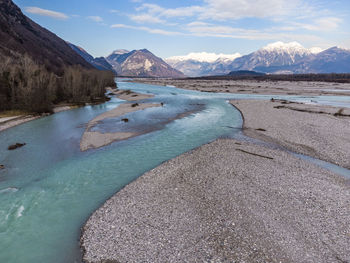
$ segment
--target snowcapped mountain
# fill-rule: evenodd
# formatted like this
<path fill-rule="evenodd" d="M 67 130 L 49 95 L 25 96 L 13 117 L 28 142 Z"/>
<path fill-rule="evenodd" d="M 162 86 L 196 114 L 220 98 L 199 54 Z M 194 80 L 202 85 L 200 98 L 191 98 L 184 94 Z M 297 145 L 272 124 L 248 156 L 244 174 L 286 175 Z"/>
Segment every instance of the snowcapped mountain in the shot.
<path fill-rule="evenodd" d="M 187 55 L 183 56 L 175 56 L 164 59 L 167 63 L 176 69 L 182 72 L 186 75 L 192 77 L 206 75 L 212 75 L 229 73 L 231 70 L 225 69 L 225 65 L 229 65 L 231 63 L 237 58 L 241 56 L 239 53 L 231 54 L 219 54 L 203 52 L 197 53 L 191 53 Z"/>
<path fill-rule="evenodd" d="M 285 43 L 281 42 L 275 42 L 264 47 L 255 52 L 249 54 L 240 58 L 236 59 L 230 66 L 233 70 L 250 70 L 263 72 L 268 73 L 294 73 L 288 69 L 290 66 L 300 62 L 304 59 L 315 54 L 321 50 L 317 48 L 308 49 L 296 42 Z"/>
<path fill-rule="evenodd" d="M 181 78 L 186 76 L 183 73 L 175 69 L 170 66 L 160 58 L 155 56 L 155 55 L 146 49 L 136 50 L 131 51 L 123 50 L 116 50 L 105 59 L 111 64 L 118 75 L 128 76 L 147 77 L 162 77 Z"/>

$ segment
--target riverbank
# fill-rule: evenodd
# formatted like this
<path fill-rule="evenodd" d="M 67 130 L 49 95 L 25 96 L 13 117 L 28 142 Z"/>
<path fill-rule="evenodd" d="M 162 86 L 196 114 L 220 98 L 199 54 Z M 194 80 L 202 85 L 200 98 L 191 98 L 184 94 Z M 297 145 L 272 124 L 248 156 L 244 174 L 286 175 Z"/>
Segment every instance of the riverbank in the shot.
<path fill-rule="evenodd" d="M 231 104 L 238 108 L 242 113 L 244 117 L 244 132 L 247 136 L 281 145 L 292 151 L 307 155 L 350 169 L 350 109 L 337 107 L 314 105 L 275 100 L 271 101 L 261 100 L 230 100 Z"/>
<path fill-rule="evenodd" d="M 350 96 L 350 83 L 313 82 L 311 81 L 268 81 L 246 80 L 209 80 L 187 79 L 159 79 L 145 78 L 137 79 L 138 78 L 131 80 L 133 81 L 143 83 L 166 86 L 167 85 L 172 85 L 179 88 L 207 92 L 233 93 L 238 94 L 284 95 L 294 95 L 317 96 L 327 95 L 342 96 Z"/>
<path fill-rule="evenodd" d="M 349 180 L 301 159 L 281 149 L 229 139 L 220 139 L 169 161 L 146 173 L 117 193 L 92 215 L 83 228 L 81 242 L 85 262 L 101 262 L 109 260 L 119 262 L 282 262 L 346 262 L 350 253 L 350 225 L 350 193 Z M 329 114 L 312 113 L 274 107 L 278 106 L 293 106 L 281 102 L 259 101 L 232 101 L 244 114 L 244 131 L 247 135 L 258 134 L 256 138 L 269 140 L 283 145 L 287 143 L 302 149 L 308 149 L 306 141 L 299 143 L 298 139 L 324 141 L 313 146 L 316 153 L 346 166 L 346 157 L 336 157 L 338 151 L 348 157 L 347 143 L 341 134 L 345 132 L 344 125 L 348 127 L 347 117 L 335 117 L 332 107 L 326 110 Z M 327 131 L 330 127 L 334 138 L 327 144 L 330 135 Z M 329 152 L 332 146 L 336 147 L 334 154 Z M 292 105 L 298 109 L 305 105 Z M 326 149 L 322 150 L 322 143 L 326 144 Z M 259 133 L 266 133 L 263 138 Z M 306 126 L 314 127 L 308 130 Z"/>

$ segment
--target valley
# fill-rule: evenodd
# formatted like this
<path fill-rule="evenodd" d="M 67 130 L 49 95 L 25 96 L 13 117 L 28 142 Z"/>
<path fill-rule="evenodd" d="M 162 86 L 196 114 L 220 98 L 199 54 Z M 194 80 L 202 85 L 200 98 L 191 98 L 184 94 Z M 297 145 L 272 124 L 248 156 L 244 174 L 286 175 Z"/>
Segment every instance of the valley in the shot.
<path fill-rule="evenodd" d="M 0 263 L 20 263 L 195 262 L 257 262 L 308 262 L 313 263 L 350 262 L 350 76 L 349 3 L 345 0 L 334 1 L 232 0 L 147 1 L 143 0 L 91 1 L 0 0 Z"/>

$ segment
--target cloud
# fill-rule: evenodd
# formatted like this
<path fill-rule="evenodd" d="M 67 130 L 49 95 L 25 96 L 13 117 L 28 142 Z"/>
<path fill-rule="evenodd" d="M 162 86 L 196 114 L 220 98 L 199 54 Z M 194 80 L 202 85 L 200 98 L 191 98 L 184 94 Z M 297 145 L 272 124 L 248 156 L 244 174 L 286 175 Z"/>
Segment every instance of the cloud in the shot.
<path fill-rule="evenodd" d="M 161 29 L 156 28 L 152 28 L 144 26 L 137 26 L 122 24 L 117 24 L 111 25 L 111 28 L 122 28 L 143 31 L 154 34 L 169 36 L 189 36 L 204 37 L 227 38 L 239 39 L 256 40 L 292 41 L 315 42 L 320 41 L 320 37 L 310 34 L 295 34 L 279 32 L 271 32 L 259 30 L 254 30 L 238 28 L 227 26 L 206 25 L 200 26 L 191 26 L 192 24 L 191 22 L 188 27 L 184 28 L 184 32 L 174 31 L 169 31 Z"/>
<path fill-rule="evenodd" d="M 261 30 L 247 29 L 235 27 L 209 24 L 210 25 L 197 25 L 196 22 L 194 27 L 192 22 L 186 26 L 186 30 L 188 31 L 187 35 L 190 35 L 200 37 L 205 37 L 228 38 L 238 39 L 257 40 L 272 40 L 277 41 L 281 40 L 286 41 L 296 41 L 294 40 L 305 42 L 320 41 L 320 38 L 318 36 L 310 34 L 293 34 L 290 32 L 283 32 L 267 30 Z"/>
<path fill-rule="evenodd" d="M 89 16 L 86 18 L 95 22 L 99 22 L 97 23 L 102 22 L 103 22 L 103 19 L 99 16 Z"/>
<path fill-rule="evenodd" d="M 204 19 L 221 20 L 234 20 L 243 18 L 248 17 L 263 18 L 272 17 L 279 17 L 288 15 L 292 13 L 300 6 L 301 2 L 300 0 L 296 0 L 292 1 L 288 0 L 205 0 L 207 5 L 203 12 L 200 14 L 200 18 Z"/>
<path fill-rule="evenodd" d="M 167 8 L 161 5 L 150 3 L 142 2 L 135 8 L 136 12 L 127 16 L 134 22 L 139 23 L 162 24 L 162 28 L 165 26 L 171 26 L 175 28 L 169 31 L 167 28 L 159 29 L 145 26 L 123 25 L 117 24 L 116 27 L 140 30 L 154 34 L 158 34 L 171 36 L 176 35 L 199 37 L 226 38 L 254 40 L 283 41 L 299 41 L 310 46 L 329 41 L 322 38 L 319 33 L 339 30 L 340 26 L 343 21 L 341 16 L 333 11 L 326 9 L 319 1 L 297 0 L 201 0 L 195 5 L 180 6 L 173 8 Z M 250 21 L 248 28 L 247 21 Z"/>
<path fill-rule="evenodd" d="M 195 22 L 188 23 L 187 26 L 191 27 L 202 26 L 207 26 L 211 24 L 205 22 L 199 21 L 193 21 Z"/>
<path fill-rule="evenodd" d="M 323 31 L 321 30 L 331 31 L 336 30 L 339 26 L 339 25 L 342 21 L 342 19 L 334 17 L 324 17 L 326 18 L 321 18 L 316 20 L 315 22 L 317 30 Z"/>
<path fill-rule="evenodd" d="M 203 7 L 199 6 L 192 6 L 175 8 L 171 9 L 167 9 L 155 4 L 151 4 L 145 3 L 140 6 L 140 7 L 135 10 L 140 11 L 145 11 L 149 14 L 155 16 L 155 15 L 159 17 L 189 17 L 199 13 L 203 11 Z"/>
<path fill-rule="evenodd" d="M 309 23 L 293 22 L 291 24 L 291 29 L 294 30 L 302 29 L 312 31 L 323 31 L 321 32 L 328 31 L 332 31 L 336 30 L 343 21 L 342 19 L 335 17 L 323 17 L 310 21 Z"/>
<path fill-rule="evenodd" d="M 25 10 L 29 13 L 38 15 L 45 16 L 57 19 L 65 20 L 69 18 L 69 16 L 63 13 L 50 10 L 44 9 L 37 7 L 26 7 Z"/>
<path fill-rule="evenodd" d="M 163 18 L 186 17 L 196 17 L 200 20 L 211 20 L 215 21 L 235 20 L 248 17 L 276 19 L 283 16 L 301 14 L 304 12 L 310 12 L 310 8 L 301 0 L 292 0 L 294 1 L 286 0 L 204 0 L 204 4 L 200 6 L 196 5 L 174 8 L 164 8 L 156 4 L 144 3 L 135 10 L 145 12 L 154 17 Z"/>
<path fill-rule="evenodd" d="M 136 30 L 145 31 L 153 34 L 157 34 L 171 36 L 180 35 L 184 35 L 183 33 L 179 32 L 172 31 L 168 31 L 161 29 L 151 28 L 143 26 L 135 26 L 123 24 L 115 24 L 110 26 L 112 27 L 110 28 L 123 28 Z"/>
<path fill-rule="evenodd" d="M 129 18 L 135 22 L 140 23 L 165 23 L 165 21 L 157 17 L 153 16 L 149 14 L 142 14 L 138 15 L 130 15 Z"/>

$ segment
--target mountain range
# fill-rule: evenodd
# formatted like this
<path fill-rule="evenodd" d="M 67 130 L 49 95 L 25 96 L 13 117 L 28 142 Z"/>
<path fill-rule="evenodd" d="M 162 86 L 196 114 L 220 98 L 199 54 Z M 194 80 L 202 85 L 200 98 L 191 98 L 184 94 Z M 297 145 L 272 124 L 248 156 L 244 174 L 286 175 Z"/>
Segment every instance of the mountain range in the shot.
<path fill-rule="evenodd" d="M 337 47 L 333 47 L 323 51 L 318 48 L 314 48 L 308 49 L 296 42 L 285 43 L 281 42 L 277 42 L 268 45 L 258 50 L 247 55 L 230 59 L 230 58 L 223 59 L 219 58 L 214 61 L 199 60 L 192 56 L 185 59 L 182 57 L 171 57 L 165 60 L 172 66 L 178 70 L 183 72 L 187 75 L 192 77 L 210 75 L 225 75 L 232 71 L 247 70 L 273 74 L 291 74 L 314 73 L 346 73 L 350 72 L 350 50 L 344 49 Z"/>
<path fill-rule="evenodd" d="M 166 62 L 170 65 L 182 72 L 187 76 L 193 77 L 197 76 L 210 75 L 215 75 L 222 74 L 222 72 L 225 72 L 224 68 L 233 61 L 237 58 L 242 56 L 238 53 L 236 53 L 231 55 L 210 53 L 204 52 L 199 53 L 191 53 L 185 56 L 176 56 L 165 59 Z"/>

